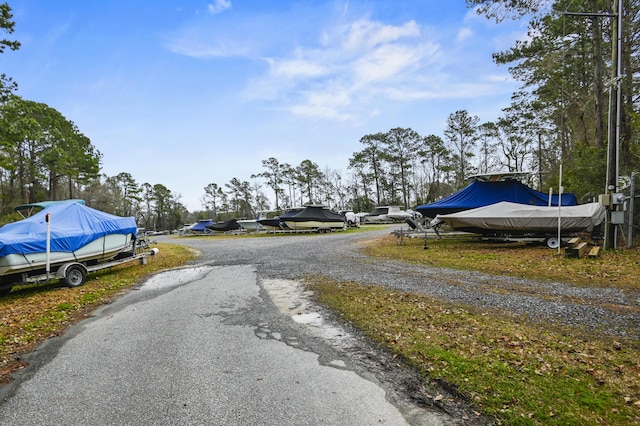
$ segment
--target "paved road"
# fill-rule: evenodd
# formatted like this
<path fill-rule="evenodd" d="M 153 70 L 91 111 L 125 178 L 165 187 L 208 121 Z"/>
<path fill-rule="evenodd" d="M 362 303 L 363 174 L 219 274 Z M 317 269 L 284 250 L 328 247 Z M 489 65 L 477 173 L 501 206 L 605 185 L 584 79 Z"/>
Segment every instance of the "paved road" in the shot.
<path fill-rule="evenodd" d="M 198 265 L 157 275 L 134 291 L 96 312 L 95 316 L 73 327 L 62 337 L 50 340 L 27 358 L 30 366 L 21 373 L 13 384 L 0 389 L 0 424 L 5 425 L 152 425 L 357 425 L 448 424 L 458 422 L 446 415 L 411 405 L 349 354 L 357 345 L 349 333 L 326 322 L 280 265 L 282 252 L 271 252 L 276 247 L 290 252 L 292 257 L 286 268 L 296 270 L 296 264 L 313 264 L 313 252 L 295 249 L 295 241 L 308 245 L 309 238 L 248 239 L 241 243 L 195 240 L 187 242 L 203 252 Z M 351 237 L 318 237 L 318 250 L 334 250 L 337 242 Z"/>

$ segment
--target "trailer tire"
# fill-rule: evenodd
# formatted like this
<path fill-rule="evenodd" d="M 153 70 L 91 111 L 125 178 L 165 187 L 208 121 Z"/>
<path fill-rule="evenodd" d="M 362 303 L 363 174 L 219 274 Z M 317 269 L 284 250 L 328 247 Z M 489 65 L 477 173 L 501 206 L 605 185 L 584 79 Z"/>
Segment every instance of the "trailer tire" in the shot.
<path fill-rule="evenodd" d="M 72 265 L 67 268 L 65 276 L 63 280 L 66 285 L 71 288 L 76 287 L 82 286 L 86 281 L 86 276 L 87 272 L 85 268 L 80 265 Z"/>
<path fill-rule="evenodd" d="M 560 240 L 556 237 L 550 237 L 546 240 L 546 244 L 549 248 L 553 249 L 557 249 L 560 245 Z"/>

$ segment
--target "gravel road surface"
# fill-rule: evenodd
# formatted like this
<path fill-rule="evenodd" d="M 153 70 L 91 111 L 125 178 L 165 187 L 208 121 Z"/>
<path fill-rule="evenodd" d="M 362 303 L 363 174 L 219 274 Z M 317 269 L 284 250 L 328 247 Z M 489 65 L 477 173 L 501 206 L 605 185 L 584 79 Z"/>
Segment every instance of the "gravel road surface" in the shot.
<path fill-rule="evenodd" d="M 351 280 L 366 284 L 376 284 L 407 292 L 425 293 L 451 301 L 479 307 L 502 309 L 526 316 L 531 319 L 537 318 L 569 325 L 577 325 L 619 336 L 640 338 L 640 292 L 623 290 L 615 288 L 581 288 L 559 282 L 555 283 L 542 282 L 471 272 L 412 265 L 397 262 L 368 259 L 359 252 L 358 245 L 369 239 L 388 234 L 399 225 L 388 229 L 362 233 L 336 233 L 320 235 L 291 235 L 284 237 L 224 240 L 183 238 L 167 240 L 197 248 L 203 252 L 203 257 L 198 261 L 219 265 L 251 263 L 257 265 L 260 277 L 296 280 L 309 274 L 319 274 L 340 280 Z"/>

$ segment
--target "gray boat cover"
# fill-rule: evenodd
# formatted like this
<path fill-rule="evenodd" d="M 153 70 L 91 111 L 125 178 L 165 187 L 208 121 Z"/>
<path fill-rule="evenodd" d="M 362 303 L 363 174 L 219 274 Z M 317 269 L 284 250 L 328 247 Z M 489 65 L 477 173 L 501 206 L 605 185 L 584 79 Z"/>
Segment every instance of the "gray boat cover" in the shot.
<path fill-rule="evenodd" d="M 468 229 L 476 232 L 480 230 L 499 232 L 528 233 L 543 233 L 556 232 L 558 228 L 558 219 L 560 215 L 560 227 L 563 232 L 575 232 L 590 231 L 604 220 L 606 208 L 598 203 L 592 203 L 573 206 L 560 207 L 533 206 L 508 202 L 500 202 L 486 206 L 451 214 L 439 215 L 431 222 L 433 227 L 443 223 L 460 230 Z"/>

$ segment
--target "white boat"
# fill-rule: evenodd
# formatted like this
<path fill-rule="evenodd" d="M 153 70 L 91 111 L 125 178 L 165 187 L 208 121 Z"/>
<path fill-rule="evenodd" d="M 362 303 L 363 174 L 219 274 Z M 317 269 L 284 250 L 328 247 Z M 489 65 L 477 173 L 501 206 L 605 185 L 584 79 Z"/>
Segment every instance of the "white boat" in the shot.
<path fill-rule="evenodd" d="M 258 221 L 257 223 L 257 219 L 238 219 L 237 222 L 242 228 L 248 232 L 255 232 L 263 229 L 264 228 Z"/>
<path fill-rule="evenodd" d="M 84 263 L 99 262 L 105 262 L 113 259 L 122 252 L 133 250 L 133 234 L 129 233 L 127 234 L 116 234 L 106 235 L 95 240 L 72 252 L 58 251 L 51 251 L 49 255 L 49 262 L 52 267 L 61 264 L 69 262 L 80 262 Z M 0 258 L 0 277 L 45 269 L 47 257 L 45 252 L 36 252 L 38 253 L 20 254 L 9 254 Z"/>
<path fill-rule="evenodd" d="M 403 210 L 398 206 L 378 206 L 374 211 L 363 217 L 364 223 L 383 223 L 404 222 L 408 218 L 412 218 L 413 215 Z"/>
<path fill-rule="evenodd" d="M 259 221 L 268 218 L 269 211 L 258 211 L 258 217 L 254 219 L 238 219 L 237 222 L 242 228 L 248 232 L 254 232 L 266 229 Z"/>
<path fill-rule="evenodd" d="M 511 234 L 552 234 L 558 232 L 558 221 L 559 219 L 561 232 L 565 234 L 589 231 L 603 222 L 606 211 L 605 207 L 597 203 L 560 207 L 535 206 L 508 202 L 500 202 L 486 206 L 451 214 L 439 215 L 430 223 L 434 228 L 444 223 L 457 230 L 486 234 L 490 233 Z"/>
<path fill-rule="evenodd" d="M 137 228 L 135 221 L 132 217 L 118 217 L 85 206 L 76 202 L 54 204 L 23 220 L 4 225 L 0 230 L 0 278 L 3 282 L 9 282 L 22 273 L 34 273 L 45 270 L 48 257 L 51 268 L 69 262 L 75 262 L 87 264 L 94 264 L 114 259 L 121 253 L 134 251 Z M 47 233 L 50 237 L 47 244 Z"/>

